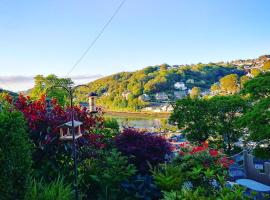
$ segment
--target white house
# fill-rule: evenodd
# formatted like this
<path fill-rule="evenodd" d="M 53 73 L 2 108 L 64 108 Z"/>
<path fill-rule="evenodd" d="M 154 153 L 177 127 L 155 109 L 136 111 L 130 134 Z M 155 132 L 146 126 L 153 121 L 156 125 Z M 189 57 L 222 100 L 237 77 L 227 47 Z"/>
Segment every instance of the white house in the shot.
<path fill-rule="evenodd" d="M 149 95 L 145 94 L 143 94 L 139 96 L 139 100 L 143 101 L 147 101 L 145 102 L 150 101 L 150 99 Z"/>
<path fill-rule="evenodd" d="M 184 82 L 176 82 L 174 85 L 175 89 L 181 90 L 185 90 L 188 88 L 186 87 Z"/>
<path fill-rule="evenodd" d="M 159 92 L 161 93 L 157 93 L 155 96 L 156 100 L 163 101 L 168 100 L 169 99 L 167 94 L 164 92 Z"/>

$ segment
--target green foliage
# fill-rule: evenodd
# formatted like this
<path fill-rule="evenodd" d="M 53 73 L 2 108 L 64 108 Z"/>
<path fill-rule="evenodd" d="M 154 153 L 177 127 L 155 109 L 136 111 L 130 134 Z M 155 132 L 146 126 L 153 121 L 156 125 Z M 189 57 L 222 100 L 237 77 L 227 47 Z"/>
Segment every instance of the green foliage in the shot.
<path fill-rule="evenodd" d="M 248 129 L 248 131 L 250 135 L 248 140 L 254 141 L 258 143 L 255 153 L 256 156 L 265 158 L 267 156 L 269 159 L 270 157 L 269 153 L 268 154 L 268 155 L 264 153 L 262 155 L 262 152 L 268 152 L 270 148 L 270 125 L 269 127 L 270 119 L 270 97 L 261 100 L 254 105 L 240 118 L 240 122 L 241 126 L 249 128 Z M 264 147 L 260 145 L 265 145 Z"/>
<path fill-rule="evenodd" d="M 181 168 L 178 166 L 177 166 L 170 164 L 163 164 L 158 167 L 151 170 L 151 172 L 153 176 L 155 184 L 162 190 L 165 191 L 177 190 L 181 189 L 183 181 L 184 181 Z"/>
<path fill-rule="evenodd" d="M 218 94 L 220 91 L 220 86 L 219 85 L 215 83 L 215 84 L 212 85 L 210 89 L 213 95 L 214 94 Z"/>
<path fill-rule="evenodd" d="M 0 98 L 5 96 L 8 95 L 13 96 L 11 97 L 16 97 L 19 95 L 16 93 L 11 91 L 5 90 L 0 88 Z"/>
<path fill-rule="evenodd" d="M 69 78 L 60 78 L 55 75 L 49 75 L 46 77 L 45 77 L 42 75 L 38 75 L 34 77 L 35 83 L 35 84 L 33 88 L 31 89 L 30 93 L 30 97 L 34 99 L 39 99 L 42 95 L 46 93 L 47 96 L 52 98 L 56 98 L 61 105 L 67 105 L 69 104 L 68 99 L 68 93 L 63 88 L 59 88 L 55 86 L 63 86 L 67 87 L 72 85 L 73 83 L 71 79 Z"/>
<path fill-rule="evenodd" d="M 240 187 L 235 186 L 232 188 L 227 187 L 229 186 L 223 185 L 222 188 L 218 189 L 213 193 L 210 195 L 205 195 L 205 189 L 204 189 L 200 187 L 194 190 L 184 189 L 177 191 L 164 192 L 164 196 L 163 200 L 246 200 L 251 199 L 249 200 L 253 199 L 245 196 L 244 195 L 244 189 Z"/>
<path fill-rule="evenodd" d="M 222 136 L 221 144 L 222 142 L 224 151 L 230 155 L 231 155 L 233 147 L 233 143 L 237 142 L 239 138 L 242 134 L 243 130 L 236 125 L 236 122 L 239 117 L 244 113 L 246 108 L 247 108 L 247 102 L 240 97 L 238 96 L 217 96 L 210 99 L 209 102 L 210 105 L 212 110 L 212 113 L 214 116 L 215 127 L 217 134 Z"/>
<path fill-rule="evenodd" d="M 251 78 L 246 75 L 242 76 L 240 78 L 240 84 L 241 88 L 243 88 L 245 83 L 250 80 L 250 79 Z"/>
<path fill-rule="evenodd" d="M 208 89 L 221 78 L 232 73 L 240 75 L 244 75 L 243 71 L 230 66 L 220 66 L 213 64 L 208 64 L 188 65 L 184 67 L 172 67 L 166 64 L 163 64 L 159 66 L 152 66 L 133 72 L 125 72 L 119 73 L 99 79 L 88 84 L 90 90 L 95 92 L 99 95 L 98 104 L 109 110 L 138 111 L 150 103 L 144 102 L 139 100 L 139 96 L 146 93 L 150 96 L 151 100 L 155 100 L 154 96 L 158 92 L 165 92 L 169 94 L 173 94 L 175 82 L 185 82 L 188 88 L 199 87 L 203 90 Z M 89 89 L 83 88 L 79 88 L 76 93 L 77 101 L 85 101 L 85 97 Z M 130 93 L 127 98 L 122 95 L 126 93 Z"/>
<path fill-rule="evenodd" d="M 27 135 L 25 127 L 25 122 L 21 113 L 15 111 L 10 107 L 4 105 L 0 114 L 0 153 L 0 199 L 9 200 L 18 199 L 22 199 L 25 193 L 26 189 L 26 183 L 28 179 L 31 172 L 31 167 L 32 163 L 31 158 L 31 144 Z"/>
<path fill-rule="evenodd" d="M 268 73 L 262 74 L 252 79 L 244 84 L 244 87 L 242 91 L 241 92 L 246 95 L 250 95 L 250 97 L 254 99 L 258 99 L 268 97 L 270 96 L 270 72 L 266 72 Z"/>
<path fill-rule="evenodd" d="M 269 128 L 270 118 L 270 72 L 262 74 L 247 82 L 244 86 L 242 93 L 250 95 L 251 106 L 247 111 L 239 120 L 239 126 L 243 127 L 248 129 L 249 136 L 249 140 L 257 142 L 257 145 L 254 151 L 255 155 L 262 158 L 270 158 L 270 154 L 266 154 L 263 152 L 269 152 L 270 148 L 270 126 Z"/>
<path fill-rule="evenodd" d="M 212 185 L 213 179 L 214 181 L 215 179 L 218 184 L 222 183 L 227 175 L 226 170 L 220 165 L 218 161 L 220 157 L 220 155 L 215 157 L 211 156 L 209 152 L 205 151 L 201 151 L 190 155 L 180 156 L 176 157 L 174 161 L 173 160 L 173 164 L 180 167 L 182 171 L 182 176 L 185 181 L 189 181 L 194 189 L 200 187 L 204 189 L 206 194 L 211 194 L 216 188 Z"/>
<path fill-rule="evenodd" d="M 29 185 L 27 192 L 25 196 L 25 200 L 72 200 L 74 195 L 72 190 L 71 185 L 67 184 L 64 183 L 64 179 L 63 178 L 59 178 L 54 181 L 48 184 L 41 180 L 40 181 L 32 180 Z"/>
<path fill-rule="evenodd" d="M 265 62 L 262 68 L 263 71 L 269 71 L 270 69 L 270 60 L 269 60 Z"/>
<path fill-rule="evenodd" d="M 210 104 L 209 105 L 208 100 L 202 99 L 194 99 L 186 98 L 177 101 L 175 107 L 174 105 L 174 110 L 170 117 L 170 123 L 177 123 L 177 125 L 180 129 L 185 128 L 184 133 L 188 134 L 187 135 L 188 140 L 192 141 L 193 142 L 202 142 L 208 139 L 210 135 L 214 132 L 213 128 L 214 128 Z"/>
<path fill-rule="evenodd" d="M 119 124 L 115 118 L 109 118 L 105 120 L 104 123 L 105 128 L 109 128 L 114 130 L 118 132 L 119 132 Z"/>
<path fill-rule="evenodd" d="M 256 68 L 252 68 L 254 69 L 251 69 L 251 74 L 254 78 L 255 77 L 261 74 L 261 70 Z"/>
<path fill-rule="evenodd" d="M 201 91 L 200 88 L 197 87 L 193 87 L 190 93 L 190 98 L 193 99 L 201 97 L 200 96 Z"/>
<path fill-rule="evenodd" d="M 233 149 L 233 145 L 239 138 L 243 130 L 236 123 L 237 119 L 242 115 L 247 107 L 247 102 L 238 96 L 216 96 L 209 99 L 192 99 L 188 98 L 179 100 L 176 104 L 173 112 L 170 117 L 170 123 L 177 123 L 178 127 L 184 129 L 184 133 L 186 133 L 188 139 L 192 142 L 202 142 L 210 138 L 214 139 L 217 144 L 221 147 L 221 144 L 226 153 L 231 154 Z"/>
<path fill-rule="evenodd" d="M 128 181 L 124 181 L 121 185 L 127 193 L 126 197 L 123 199 L 127 200 L 127 196 L 132 198 L 133 197 L 136 199 L 150 200 L 154 199 L 158 199 L 161 197 L 161 193 L 159 189 L 154 183 L 153 180 L 152 176 L 145 174 L 147 175 L 140 175 L 140 174 L 133 177 L 129 180 Z"/>
<path fill-rule="evenodd" d="M 238 75 L 236 74 L 232 74 L 228 75 L 220 79 L 220 88 L 223 93 L 228 94 L 234 94 L 238 92 L 239 91 L 238 82 Z"/>
<path fill-rule="evenodd" d="M 80 167 L 81 180 L 80 182 L 83 189 L 88 196 L 88 198 L 101 199 L 119 199 L 123 195 L 121 190 L 120 183 L 126 180 L 135 174 L 136 170 L 134 165 L 128 163 L 128 158 L 122 155 L 114 149 L 109 152 L 107 152 L 98 159 L 89 159 L 84 161 Z"/>
<path fill-rule="evenodd" d="M 164 196 L 163 200 L 209 200 L 209 197 L 204 197 L 200 194 L 200 190 L 198 189 L 194 191 L 190 190 L 186 190 L 184 189 L 180 191 L 174 191 L 164 192 Z"/>

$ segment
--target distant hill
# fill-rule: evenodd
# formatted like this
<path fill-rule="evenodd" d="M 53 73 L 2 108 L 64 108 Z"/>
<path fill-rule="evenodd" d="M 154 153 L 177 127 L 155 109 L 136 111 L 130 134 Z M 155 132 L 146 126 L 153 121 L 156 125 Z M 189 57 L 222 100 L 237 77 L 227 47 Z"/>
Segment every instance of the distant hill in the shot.
<path fill-rule="evenodd" d="M 8 93 L 10 95 L 16 97 L 14 96 L 18 96 L 18 93 L 13 92 L 8 90 L 2 89 L 0 87 L 0 93 Z"/>
<path fill-rule="evenodd" d="M 270 55 L 265 55 L 256 59 L 238 60 L 227 62 L 223 62 L 203 64 L 202 63 L 191 65 L 171 65 L 165 64 L 147 67 L 141 70 L 130 72 L 123 72 L 104 77 L 88 84 L 92 92 L 96 92 L 98 95 L 98 104 L 109 110 L 126 111 L 132 111 L 146 109 L 150 106 L 162 104 L 182 98 L 188 95 L 193 87 L 199 87 L 203 95 L 209 94 L 211 86 L 219 81 L 223 77 L 230 74 L 236 74 L 239 78 L 244 75 L 249 75 L 251 69 L 253 68 L 260 69 L 267 60 L 270 60 Z M 81 88 L 77 93 L 77 101 L 85 101 L 85 96 L 88 90 Z"/>
<path fill-rule="evenodd" d="M 179 66 L 170 66 L 166 64 L 148 67 L 134 72 L 123 72 L 102 78 L 88 84 L 92 91 L 96 92 L 99 97 L 99 104 L 110 110 L 139 110 L 152 103 L 156 103 L 169 101 L 173 101 L 187 95 L 193 87 L 200 87 L 202 92 L 209 92 L 211 85 L 219 81 L 219 79 L 229 74 L 236 74 L 240 76 L 244 75 L 245 73 L 244 69 L 240 67 L 229 65 L 223 66 L 212 63 L 210 64 L 203 64 Z M 77 92 L 77 98 L 79 101 L 83 101 L 86 90 L 82 89 Z"/>

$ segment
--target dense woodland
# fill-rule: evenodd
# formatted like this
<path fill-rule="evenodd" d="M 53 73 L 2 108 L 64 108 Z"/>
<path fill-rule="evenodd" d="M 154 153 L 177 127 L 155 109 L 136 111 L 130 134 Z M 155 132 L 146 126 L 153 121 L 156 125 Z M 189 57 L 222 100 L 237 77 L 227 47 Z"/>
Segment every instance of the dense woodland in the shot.
<path fill-rule="evenodd" d="M 170 98 L 170 100 L 175 100 L 173 96 L 174 86 L 175 82 L 184 82 L 188 89 L 196 87 L 200 88 L 200 91 L 209 90 L 213 84 L 219 81 L 223 77 L 230 74 L 235 74 L 238 80 L 246 73 L 242 69 L 231 66 L 221 66 L 214 64 L 202 64 L 182 66 L 170 66 L 166 64 L 156 66 L 152 66 L 133 72 L 123 72 L 119 73 L 99 79 L 89 84 L 90 89 L 99 95 L 99 104 L 110 110 L 139 110 L 150 103 L 146 101 L 142 101 L 139 97 L 143 94 L 147 94 L 153 100 L 156 93 L 165 92 Z M 77 95 L 78 101 L 84 101 L 87 89 L 83 88 L 78 91 Z M 125 98 L 122 97 L 126 94 Z"/>

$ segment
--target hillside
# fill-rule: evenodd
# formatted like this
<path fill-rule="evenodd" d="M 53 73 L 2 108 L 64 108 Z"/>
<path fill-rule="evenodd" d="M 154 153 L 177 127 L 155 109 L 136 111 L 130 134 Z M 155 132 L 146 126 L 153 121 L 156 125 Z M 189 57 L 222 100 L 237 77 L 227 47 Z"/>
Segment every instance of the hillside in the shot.
<path fill-rule="evenodd" d="M 152 66 L 133 72 L 123 72 L 102 78 L 88 84 L 92 91 L 96 92 L 99 96 L 98 103 L 109 110 L 139 110 L 148 105 L 162 103 L 175 100 L 183 97 L 187 95 L 193 87 L 199 87 L 203 93 L 209 93 L 211 85 L 219 81 L 219 79 L 229 74 L 237 74 L 239 77 L 245 74 L 243 68 L 230 65 L 223 66 L 214 64 L 204 64 L 180 66 L 171 66 L 165 64 L 157 66 Z M 79 101 L 83 99 L 86 89 L 82 89 L 76 94 Z"/>
<path fill-rule="evenodd" d="M 10 95 L 16 97 L 14 96 L 18 96 L 18 94 L 14 92 L 3 89 L 0 88 L 0 94 L 4 93 L 8 93 Z"/>
<path fill-rule="evenodd" d="M 266 61 L 270 59 L 270 55 L 265 55 L 256 59 L 238 60 L 227 62 L 211 63 L 207 64 L 181 65 L 174 65 L 172 66 L 165 64 L 147 67 L 141 70 L 130 72 L 122 72 L 102 78 L 88 84 L 92 91 L 97 93 L 99 97 L 98 100 L 99 105 L 103 106 L 106 110 L 129 111 L 139 111 L 143 110 L 147 111 L 168 111 L 168 102 L 175 101 L 188 95 L 192 92 L 192 88 L 198 88 L 200 92 L 201 96 L 209 95 L 215 86 L 219 87 L 219 80 L 224 77 L 231 74 L 237 79 L 236 84 L 240 86 L 244 81 L 258 74 Z M 77 92 L 77 101 L 84 101 L 87 91 L 84 87 Z M 159 110 L 154 109 L 158 107 Z"/>

